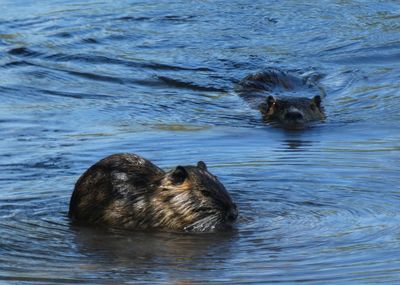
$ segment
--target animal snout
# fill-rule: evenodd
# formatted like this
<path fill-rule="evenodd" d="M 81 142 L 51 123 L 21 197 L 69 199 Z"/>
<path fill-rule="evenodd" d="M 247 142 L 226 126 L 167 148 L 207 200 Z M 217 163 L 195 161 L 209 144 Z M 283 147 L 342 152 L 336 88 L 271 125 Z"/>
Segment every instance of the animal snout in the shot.
<path fill-rule="evenodd" d="M 297 111 L 293 111 L 286 113 L 285 118 L 286 120 L 291 121 L 296 121 L 303 120 L 303 114 L 301 112 Z"/>
<path fill-rule="evenodd" d="M 235 204 L 229 212 L 228 212 L 226 217 L 227 221 L 232 222 L 233 222 L 237 219 L 238 213 L 236 205 Z"/>

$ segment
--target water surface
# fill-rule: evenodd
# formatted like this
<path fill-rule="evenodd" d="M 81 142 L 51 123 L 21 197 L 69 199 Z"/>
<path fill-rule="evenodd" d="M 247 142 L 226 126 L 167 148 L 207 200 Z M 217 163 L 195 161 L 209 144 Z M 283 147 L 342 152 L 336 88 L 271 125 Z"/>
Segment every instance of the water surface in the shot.
<path fill-rule="evenodd" d="M 302 283 L 307 284 L 396 284 L 400 282 L 400 189 L 399 185 L 400 131 L 400 52 L 400 5 L 395 1 L 322 1 L 312 4 L 307 1 L 175 1 L 112 3 L 105 1 L 6 1 L 1 1 L 0 32 L 0 235 L 0 282 L 8 284 L 111 284 L 202 284 L 208 282 L 226 284 Z M 130 232 L 73 227 L 66 216 L 74 183 L 82 172 L 99 159 L 116 152 L 136 152 L 166 169 L 203 160 L 225 185 L 238 205 L 241 214 L 234 232 L 198 235 L 183 234 Z M 327 114 L 327 121 L 302 132 L 288 132 L 264 124 L 258 111 L 251 108 L 234 90 L 235 84 L 244 76 L 268 67 L 294 71 L 303 76 L 316 76 L 327 94 L 323 101 Z"/>

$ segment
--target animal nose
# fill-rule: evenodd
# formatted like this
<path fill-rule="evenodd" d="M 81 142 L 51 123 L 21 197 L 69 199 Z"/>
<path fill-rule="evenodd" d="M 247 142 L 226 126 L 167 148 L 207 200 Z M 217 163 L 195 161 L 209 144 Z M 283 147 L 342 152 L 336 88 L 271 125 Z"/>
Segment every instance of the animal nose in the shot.
<path fill-rule="evenodd" d="M 303 114 L 297 111 L 293 111 L 295 112 L 289 112 L 285 115 L 285 119 L 288 120 L 292 121 L 301 120 L 303 119 Z"/>
<path fill-rule="evenodd" d="M 234 222 L 236 219 L 238 215 L 238 212 L 236 206 L 234 206 L 229 212 L 227 215 L 227 220 L 230 222 Z"/>

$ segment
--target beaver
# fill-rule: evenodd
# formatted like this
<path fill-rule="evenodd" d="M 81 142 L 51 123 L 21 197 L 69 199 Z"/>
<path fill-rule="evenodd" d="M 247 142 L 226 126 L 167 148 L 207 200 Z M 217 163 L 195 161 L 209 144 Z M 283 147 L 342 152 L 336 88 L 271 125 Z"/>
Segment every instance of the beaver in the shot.
<path fill-rule="evenodd" d="M 249 75 L 240 81 L 236 89 L 241 96 L 247 100 L 250 104 L 259 109 L 265 121 L 282 127 L 286 129 L 303 129 L 311 124 L 311 122 L 324 120 L 325 116 L 323 107 L 321 103 L 321 94 L 324 95 L 323 89 L 318 85 L 315 77 L 301 78 L 291 73 L 271 68 L 255 74 Z M 280 94 L 299 93 L 320 93 L 311 98 L 295 96 L 282 95 Z M 275 96 L 271 95 L 272 92 Z"/>
<path fill-rule="evenodd" d="M 316 95 L 311 99 L 303 97 L 296 98 L 294 97 L 281 96 L 276 98 L 271 95 L 269 95 L 265 101 L 259 105 L 260 111 L 267 122 L 275 122 L 287 129 L 304 129 L 310 122 L 324 119 L 324 115 L 321 103 L 321 99 L 320 95 Z"/>
<path fill-rule="evenodd" d="M 135 154 L 122 153 L 111 155 L 99 161 L 89 168 L 77 181 L 70 202 L 69 217 L 76 223 L 106 226 L 125 229 L 136 229 L 140 230 L 155 229 L 170 231 L 199 232 L 209 232 L 231 228 L 238 215 L 237 207 L 221 182 L 212 174 L 208 171 L 205 163 L 200 161 L 194 166 L 178 166 L 168 172 L 164 171 L 149 161 Z"/>

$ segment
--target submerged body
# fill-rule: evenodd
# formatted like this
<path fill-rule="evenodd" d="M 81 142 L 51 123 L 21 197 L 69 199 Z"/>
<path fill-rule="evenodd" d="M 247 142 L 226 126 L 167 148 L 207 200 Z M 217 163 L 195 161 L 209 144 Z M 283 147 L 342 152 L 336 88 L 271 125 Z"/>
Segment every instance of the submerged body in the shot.
<path fill-rule="evenodd" d="M 311 79 L 303 79 L 282 71 L 274 69 L 270 69 L 245 77 L 239 84 L 237 90 L 241 96 L 251 103 L 253 103 L 253 107 L 259 109 L 265 121 L 282 127 L 286 129 L 304 129 L 313 122 L 323 120 L 325 116 L 323 108 L 321 104 L 321 95 L 315 95 L 311 98 L 303 97 L 299 97 L 296 93 L 322 93 L 322 89 Z M 294 96 L 288 96 L 291 92 Z"/>
<path fill-rule="evenodd" d="M 195 166 L 178 166 L 169 172 L 165 172 L 147 160 L 134 154 L 114 154 L 103 159 L 92 166 L 78 179 L 70 201 L 69 216 L 74 222 L 86 224 L 99 225 L 128 229 L 156 229 L 173 231 L 206 232 L 229 228 L 237 216 L 237 209 L 230 196 L 224 187 L 215 176 L 209 173 L 204 162 L 200 162 Z"/>

